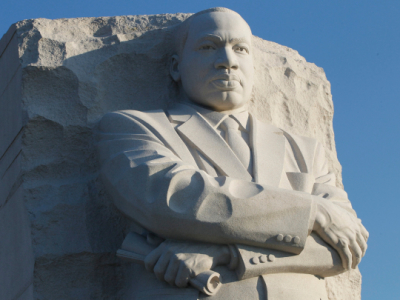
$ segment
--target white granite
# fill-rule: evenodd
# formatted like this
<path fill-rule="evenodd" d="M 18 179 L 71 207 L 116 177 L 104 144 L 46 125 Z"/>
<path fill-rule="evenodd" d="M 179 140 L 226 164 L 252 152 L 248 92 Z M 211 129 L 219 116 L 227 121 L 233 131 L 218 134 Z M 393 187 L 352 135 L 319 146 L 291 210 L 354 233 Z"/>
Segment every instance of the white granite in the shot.
<path fill-rule="evenodd" d="M 4 155 L 8 148 L 13 142 L 16 137 L 20 132 L 22 128 L 23 124 L 23 119 L 21 97 L 21 85 L 22 69 L 19 68 L 3 93 L 0 97 L 0 136 L 2 143 L 0 143 L 0 158 Z"/>
<path fill-rule="evenodd" d="M 0 235 L 2 239 L 2 243 L 0 243 L 0 251 L 1 255 L 0 262 L 0 282 L 1 280 L 0 291 L 1 299 L 7 300 L 10 299 L 19 299 L 22 294 L 26 293 L 23 299 L 32 299 L 32 289 L 29 289 L 33 282 L 33 257 L 31 245 L 31 230 L 29 225 L 27 213 L 23 201 L 23 190 L 21 186 L 11 197 L 5 206 L 0 208 Z"/>
<path fill-rule="evenodd" d="M 0 70 L 5 70 L 0 73 L 0 95 L 2 95 L 10 82 L 14 76 L 20 64 L 19 62 L 18 49 L 18 38 L 14 34 L 14 36 L 9 43 L 6 48 L 2 55 L 0 55 Z"/>
<path fill-rule="evenodd" d="M 24 191 L 22 187 L 21 165 L 22 159 L 21 151 L 22 145 L 22 133 L 23 119 L 21 93 L 22 70 L 20 67 L 18 49 L 18 39 L 15 33 L 14 25 L 0 41 L 0 235 L 2 242 L 0 246 L 0 298 L 5 300 L 18 299 L 33 299 L 33 274 L 34 260 L 31 242 L 31 228 L 27 211 L 24 202 Z"/>
<path fill-rule="evenodd" d="M 223 8 L 216 8 L 197 13 L 175 29 L 175 43 L 169 65 L 170 74 L 179 89 L 179 103 L 166 110 L 145 111 L 125 110 L 106 114 L 100 122 L 97 146 L 101 165 L 101 177 L 117 208 L 142 227 L 149 232 L 148 236 L 166 240 L 145 256 L 144 263 L 147 271 L 155 274 L 139 284 L 134 281 L 125 299 L 130 299 L 139 294 L 145 299 L 161 299 L 168 294 L 195 300 L 197 295 L 186 295 L 187 289 L 180 289 L 190 284 L 214 299 L 243 299 L 242 290 L 249 292 L 245 299 L 328 299 L 324 279 L 356 267 L 365 253 L 369 234 L 358 219 L 344 191 L 336 186 L 335 174 L 329 168 L 324 149 L 315 139 L 299 136 L 258 120 L 256 116 L 248 113 L 248 103 L 252 98 L 254 79 L 254 66 L 252 36 L 249 26 L 237 13 Z M 219 267 L 224 270 L 218 290 L 211 292 L 207 284 L 197 285 L 192 281 Z M 238 279 L 225 283 L 226 278 L 235 278 L 234 272 Z M 285 74 L 290 78 L 292 70 L 285 69 Z M 157 296 L 152 293 L 154 289 L 161 293 Z M 259 288 L 260 281 L 264 284 L 264 288 Z"/>
<path fill-rule="evenodd" d="M 168 15 L 64 19 L 55 20 L 41 19 L 21 21 L 15 25 L 23 82 L 21 90 L 25 128 L 22 148 L 23 194 L 29 212 L 36 265 L 35 290 L 36 298 L 65 299 L 119 299 L 126 289 L 132 275 L 130 268 L 136 268 L 117 259 L 115 253 L 132 226 L 113 206 L 97 176 L 99 169 L 94 152 L 94 140 L 92 129 L 105 113 L 125 109 L 146 110 L 164 108 L 176 101 L 178 92 L 169 74 L 167 66 L 173 47 L 169 28 L 190 16 L 185 14 Z M 294 50 L 253 36 L 255 75 L 253 98 L 249 109 L 260 121 L 268 121 L 290 133 L 315 138 L 327 149 L 328 167 L 336 174 L 336 186 L 341 187 L 341 167 L 337 159 L 332 125 L 333 107 L 330 86 L 322 69 L 307 61 Z M 360 275 L 357 269 L 325 280 L 330 300 L 351 300 L 360 298 Z"/>

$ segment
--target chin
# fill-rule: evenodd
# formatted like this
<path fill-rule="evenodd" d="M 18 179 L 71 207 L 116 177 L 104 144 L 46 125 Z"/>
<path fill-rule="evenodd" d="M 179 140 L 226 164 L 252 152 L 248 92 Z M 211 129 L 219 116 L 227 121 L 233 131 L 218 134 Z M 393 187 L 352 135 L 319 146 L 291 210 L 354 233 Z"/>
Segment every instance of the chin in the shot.
<path fill-rule="evenodd" d="M 237 93 L 231 92 L 223 92 L 221 96 L 221 94 L 217 95 L 213 95 L 214 97 L 209 98 L 207 102 L 207 106 L 212 107 L 213 109 L 217 111 L 232 110 L 241 107 L 247 103 L 247 98 L 246 101 L 242 94 L 241 95 Z"/>

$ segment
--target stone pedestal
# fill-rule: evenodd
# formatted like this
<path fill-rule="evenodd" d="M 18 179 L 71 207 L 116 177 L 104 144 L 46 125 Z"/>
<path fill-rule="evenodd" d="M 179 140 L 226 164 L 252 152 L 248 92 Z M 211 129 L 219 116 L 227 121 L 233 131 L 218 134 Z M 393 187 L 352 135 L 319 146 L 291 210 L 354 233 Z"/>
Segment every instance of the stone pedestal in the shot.
<path fill-rule="evenodd" d="M 94 151 L 94 133 L 96 123 L 105 112 L 124 109 L 146 110 L 166 107 L 176 100 L 177 90 L 168 73 L 168 60 L 172 50 L 171 28 L 186 18 L 187 14 L 169 14 L 165 15 L 65 19 L 53 20 L 43 19 L 27 20 L 14 24 L 0 41 L 0 230 L 2 240 L 0 247 L 0 299 L 119 299 L 124 292 L 131 273 L 131 265 L 116 258 L 115 253 L 131 225 L 113 206 L 98 179 L 98 165 Z M 337 159 L 332 125 L 333 107 L 330 86 L 322 69 L 308 62 L 294 50 L 253 36 L 255 48 L 256 81 L 250 110 L 261 120 L 268 121 L 290 132 L 316 138 L 326 147 L 329 161 L 338 178 L 337 186 L 341 186 L 341 167 Z M 355 270 L 326 280 L 330 300 L 360 300 L 361 278 L 359 271 Z"/>

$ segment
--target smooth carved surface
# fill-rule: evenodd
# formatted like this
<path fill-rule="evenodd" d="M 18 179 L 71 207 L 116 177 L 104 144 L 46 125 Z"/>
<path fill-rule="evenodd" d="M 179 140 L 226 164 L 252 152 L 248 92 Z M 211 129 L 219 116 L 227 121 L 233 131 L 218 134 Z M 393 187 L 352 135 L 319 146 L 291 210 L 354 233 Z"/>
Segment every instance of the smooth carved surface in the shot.
<path fill-rule="evenodd" d="M 235 12 L 221 8 L 203 11 L 192 16 L 176 28 L 174 49 L 169 64 L 170 75 L 178 87 L 180 102 L 168 109 L 145 112 L 127 110 L 108 113 L 101 119 L 98 128 L 98 155 L 102 163 L 101 177 L 117 208 L 143 228 L 136 233 L 147 232 L 146 236 L 156 236 L 162 243 L 144 258 L 146 270 L 155 274 L 139 285 L 134 281 L 124 299 L 130 299 L 139 293 L 145 295 L 154 289 L 164 289 L 166 294 L 182 297 L 192 280 L 218 267 L 225 267 L 225 273 L 236 273 L 237 278 L 228 284 L 223 282 L 217 294 L 205 293 L 213 299 L 226 299 L 227 294 L 242 290 L 244 280 L 248 291 L 258 292 L 258 283 L 263 282 L 265 286 L 261 298 L 281 300 L 318 298 L 328 299 L 323 278 L 339 274 L 357 267 L 365 253 L 369 234 L 359 220 L 343 190 L 336 187 L 335 174 L 329 170 L 324 148 L 314 139 L 296 135 L 260 121 L 248 111 L 248 103 L 252 97 L 254 81 L 254 66 L 251 30 L 246 22 Z M 291 286 L 290 280 L 302 277 L 303 286 Z M 243 189 L 243 193 L 231 193 L 233 183 Z M 163 299 L 163 296 L 147 295 L 148 299 Z M 243 299 L 236 294 L 232 299 Z M 248 295 L 247 299 L 260 298 Z M 278 283 L 282 273 L 287 273 Z M 195 300 L 198 296 L 186 297 Z"/>
<path fill-rule="evenodd" d="M 33 245 L 36 259 L 35 290 L 36 298 L 65 299 L 119 299 L 126 289 L 133 275 L 131 268 L 139 268 L 116 260 L 114 254 L 123 240 L 123 231 L 128 232 L 133 228 L 113 207 L 101 184 L 96 178 L 99 170 L 94 152 L 93 126 L 106 112 L 124 109 L 145 110 L 163 108 L 174 102 L 178 93 L 170 77 L 167 66 L 173 48 L 168 29 L 190 16 L 183 14 L 169 15 L 66 19 L 54 20 L 40 19 L 18 22 L 16 26 L 23 81 L 22 92 L 26 126 L 23 138 L 23 192 L 32 223 Z M 258 120 L 267 121 L 292 133 L 315 138 L 327 148 L 327 160 L 337 179 L 336 185 L 341 187 L 340 166 L 337 160 L 332 125 L 333 109 L 329 84 L 322 69 L 307 61 L 294 50 L 253 36 L 255 79 L 252 100 L 248 108 Z M 356 270 L 326 279 L 329 299 L 360 299 L 360 273 Z M 245 197 L 259 193 L 261 189 L 257 188 L 249 192 L 230 190 L 235 197 Z M 221 269 L 220 274 L 227 284 L 233 279 Z M 272 254 L 266 254 L 268 262 L 280 260 Z M 174 206 L 181 210 L 186 210 L 177 199 Z M 262 292 L 262 282 L 257 282 L 257 290 Z M 147 278 L 135 278 L 139 284 Z M 214 181 L 213 185 L 217 186 L 223 183 Z M 293 277 L 292 284 L 301 277 Z"/>

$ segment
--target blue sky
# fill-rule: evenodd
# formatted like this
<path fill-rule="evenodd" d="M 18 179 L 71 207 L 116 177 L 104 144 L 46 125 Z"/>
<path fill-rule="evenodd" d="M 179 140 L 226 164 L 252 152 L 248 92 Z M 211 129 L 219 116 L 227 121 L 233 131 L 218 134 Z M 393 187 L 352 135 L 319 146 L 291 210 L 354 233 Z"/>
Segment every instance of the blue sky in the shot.
<path fill-rule="evenodd" d="M 54 1 L 38 0 L 34 1 L 20 0 L 16 1 L 0 0 L 0 37 L 11 24 L 23 19 L 38 18 L 62 18 L 192 12 L 196 12 L 209 7 L 224 6 L 239 12 L 249 23 L 255 35 L 295 49 L 309 61 L 323 68 L 332 85 L 332 91 L 335 108 L 334 126 L 339 159 L 343 166 L 344 184 L 355 209 L 370 233 L 369 248 L 360 266 L 363 277 L 362 300 L 391 299 L 400 299 L 400 197 L 395 188 L 400 182 L 400 72 L 400 0 L 330 1 L 299 0 L 251 1 L 181 1 L 153 0 L 139 1 L 113 0 L 86 0 Z"/>

